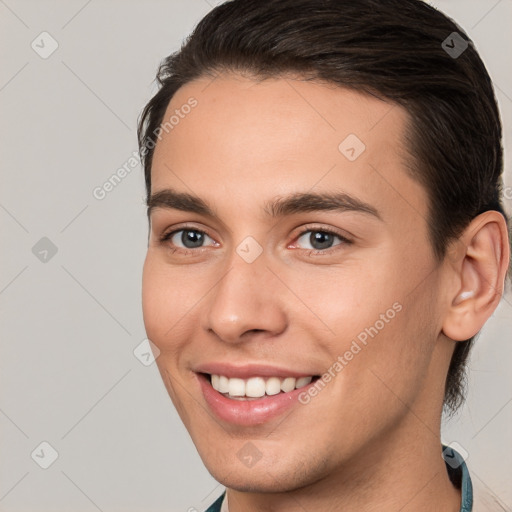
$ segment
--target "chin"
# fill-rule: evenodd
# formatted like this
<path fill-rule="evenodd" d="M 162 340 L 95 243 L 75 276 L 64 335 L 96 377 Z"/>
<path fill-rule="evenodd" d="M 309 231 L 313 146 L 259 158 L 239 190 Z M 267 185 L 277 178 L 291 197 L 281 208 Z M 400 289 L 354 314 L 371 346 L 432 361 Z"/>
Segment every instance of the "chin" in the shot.
<path fill-rule="evenodd" d="M 207 469 L 214 479 L 226 487 L 241 492 L 266 493 L 276 493 L 293 491 L 309 485 L 322 478 L 322 475 L 317 475 L 315 471 L 306 471 L 306 467 L 300 463 L 297 464 L 290 460 L 284 465 L 278 467 L 274 464 L 263 463 L 263 461 L 258 462 L 252 467 L 242 467 L 237 459 L 236 463 L 233 461 L 224 461 L 219 464 L 211 463 L 204 461 Z"/>
<path fill-rule="evenodd" d="M 294 485 L 292 482 L 277 482 L 275 478 L 268 473 L 262 474 L 255 474 L 249 469 L 245 475 L 229 474 L 229 471 L 225 473 L 221 473 L 213 471 L 210 472 L 214 479 L 226 487 L 240 492 L 255 493 L 275 493 L 291 491 L 301 486 Z"/>

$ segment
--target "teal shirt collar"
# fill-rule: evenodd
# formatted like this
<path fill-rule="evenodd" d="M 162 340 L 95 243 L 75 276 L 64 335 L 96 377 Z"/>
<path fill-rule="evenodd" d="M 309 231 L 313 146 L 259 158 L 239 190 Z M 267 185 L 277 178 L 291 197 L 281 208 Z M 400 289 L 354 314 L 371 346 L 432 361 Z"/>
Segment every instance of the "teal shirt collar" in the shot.
<path fill-rule="evenodd" d="M 461 490 L 461 505 L 460 512 L 471 512 L 473 507 L 473 489 L 471 480 L 467 466 L 463 458 L 456 450 L 449 446 L 443 445 L 443 456 L 450 479 L 453 485 L 457 488 Z"/>

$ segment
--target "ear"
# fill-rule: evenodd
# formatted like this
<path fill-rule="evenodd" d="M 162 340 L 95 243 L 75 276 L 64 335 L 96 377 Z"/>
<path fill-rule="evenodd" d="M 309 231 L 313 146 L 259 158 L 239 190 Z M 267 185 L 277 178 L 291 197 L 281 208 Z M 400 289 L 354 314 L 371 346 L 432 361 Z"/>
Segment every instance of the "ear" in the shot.
<path fill-rule="evenodd" d="M 444 319 L 442 329 L 444 334 L 453 340 L 458 341 L 467 340 L 478 333 L 497 307 L 503 293 L 505 279 L 509 263 L 510 251 L 507 226 L 503 215 L 496 211 L 486 211 L 475 218 L 464 231 L 456 242 L 454 253 L 457 255 L 453 261 L 452 271 L 455 272 L 454 286 L 448 298 L 451 303 Z"/>

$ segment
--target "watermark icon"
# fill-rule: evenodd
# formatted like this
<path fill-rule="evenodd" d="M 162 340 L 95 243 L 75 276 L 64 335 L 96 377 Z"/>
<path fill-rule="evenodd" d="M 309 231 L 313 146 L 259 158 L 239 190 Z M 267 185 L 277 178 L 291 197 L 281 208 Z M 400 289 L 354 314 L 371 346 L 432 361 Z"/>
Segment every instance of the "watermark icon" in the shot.
<path fill-rule="evenodd" d="M 399 302 L 395 302 L 385 313 L 380 314 L 379 319 L 371 326 L 366 328 L 357 335 L 356 339 L 353 339 L 349 349 L 345 351 L 343 355 L 339 355 L 335 362 L 321 376 L 315 383 L 306 390 L 299 394 L 298 399 L 301 404 L 306 405 L 325 388 L 328 383 L 347 366 L 362 349 L 368 345 L 369 337 L 373 339 L 388 324 L 395 318 L 396 314 L 402 310 L 402 306 Z"/>
<path fill-rule="evenodd" d="M 133 351 L 134 356 L 145 366 L 149 366 L 160 356 L 160 351 L 158 347 L 152 342 L 149 339 L 145 338 Z"/>
<path fill-rule="evenodd" d="M 59 45 L 57 41 L 47 32 L 43 31 L 33 40 L 31 44 L 31 48 L 43 59 L 47 59 L 58 49 Z"/>
<path fill-rule="evenodd" d="M 237 453 L 237 456 L 241 462 L 249 468 L 251 468 L 261 459 L 263 455 L 259 449 L 251 442 L 247 442 Z"/>
<path fill-rule="evenodd" d="M 468 458 L 469 454 L 460 444 L 454 441 L 445 446 L 442 453 L 442 456 L 445 461 L 451 468 L 455 469 L 462 465 Z"/>
<path fill-rule="evenodd" d="M 54 449 L 52 445 L 46 441 L 43 441 L 35 448 L 31 454 L 31 458 L 43 469 L 47 469 L 57 460 L 58 456 L 58 452 Z"/>
<path fill-rule="evenodd" d="M 468 46 L 468 42 L 457 32 L 452 32 L 442 43 L 441 45 L 443 49 L 448 55 L 454 59 L 456 59 L 466 50 Z"/>
<path fill-rule="evenodd" d="M 236 251 L 238 255 L 248 263 L 252 263 L 260 256 L 263 251 L 263 249 L 259 243 L 252 237 L 248 236 L 237 246 Z"/>
<path fill-rule="evenodd" d="M 46 237 L 42 237 L 32 248 L 32 252 L 42 263 L 46 263 L 50 261 L 55 255 L 58 251 L 57 247 L 50 239 Z"/>
<path fill-rule="evenodd" d="M 338 149 L 350 162 L 354 161 L 365 151 L 366 147 L 364 143 L 354 134 L 350 134 L 339 144 Z"/>

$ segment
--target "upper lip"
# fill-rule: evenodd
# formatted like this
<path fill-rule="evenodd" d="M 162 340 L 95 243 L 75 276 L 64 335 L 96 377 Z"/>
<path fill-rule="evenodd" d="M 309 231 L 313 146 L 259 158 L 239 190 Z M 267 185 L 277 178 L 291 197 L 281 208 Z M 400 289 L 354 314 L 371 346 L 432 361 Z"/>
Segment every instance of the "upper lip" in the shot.
<path fill-rule="evenodd" d="M 256 376 L 267 377 L 293 377 L 297 378 L 318 375 L 317 373 L 303 372 L 276 366 L 271 366 L 267 364 L 255 363 L 239 365 L 235 365 L 231 363 L 223 362 L 212 362 L 197 365 L 193 370 L 197 373 L 205 373 L 225 376 L 229 378 L 240 378 L 245 379 Z"/>

